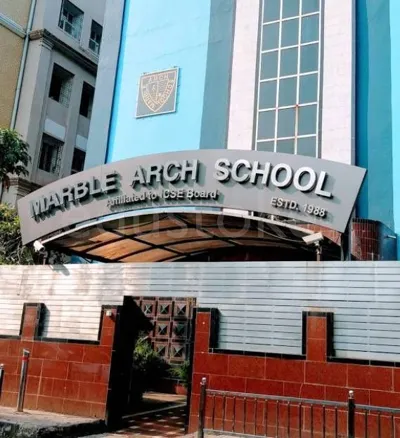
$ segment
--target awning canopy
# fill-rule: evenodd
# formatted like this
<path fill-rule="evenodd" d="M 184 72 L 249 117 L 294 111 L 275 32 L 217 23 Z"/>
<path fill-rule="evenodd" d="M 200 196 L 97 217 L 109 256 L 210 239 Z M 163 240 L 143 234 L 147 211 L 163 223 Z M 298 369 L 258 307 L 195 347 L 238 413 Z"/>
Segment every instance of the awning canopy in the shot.
<path fill-rule="evenodd" d="M 237 214 L 220 211 L 194 210 L 152 210 L 151 213 L 129 212 L 87 222 L 69 230 L 52 236 L 42 241 L 46 248 L 58 249 L 64 252 L 103 262 L 169 262 L 183 260 L 193 256 L 224 248 L 262 247 L 267 250 L 276 248 L 309 252 L 315 249 L 306 246 L 301 237 L 314 233 L 312 231 L 287 223 L 246 214 Z M 339 246 L 326 239 L 322 243 L 324 252 L 334 258 L 339 257 Z"/>

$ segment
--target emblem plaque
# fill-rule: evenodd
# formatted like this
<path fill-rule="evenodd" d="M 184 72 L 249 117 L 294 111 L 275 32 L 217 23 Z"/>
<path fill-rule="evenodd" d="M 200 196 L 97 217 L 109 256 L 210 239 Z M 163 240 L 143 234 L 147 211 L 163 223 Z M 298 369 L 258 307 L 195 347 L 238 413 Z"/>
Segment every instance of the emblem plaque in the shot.
<path fill-rule="evenodd" d="M 136 116 L 138 118 L 175 112 L 176 108 L 176 100 L 178 76 L 178 68 L 177 68 L 142 75 L 140 80 Z"/>

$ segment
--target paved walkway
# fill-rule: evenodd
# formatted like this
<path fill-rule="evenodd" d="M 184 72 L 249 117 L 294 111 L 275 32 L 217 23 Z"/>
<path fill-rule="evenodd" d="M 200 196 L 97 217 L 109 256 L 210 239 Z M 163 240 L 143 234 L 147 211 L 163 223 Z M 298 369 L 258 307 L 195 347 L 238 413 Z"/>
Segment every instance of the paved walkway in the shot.
<path fill-rule="evenodd" d="M 197 434 L 189 435 L 184 434 L 186 407 L 182 404 L 175 407 L 167 407 L 163 409 L 129 417 L 126 418 L 126 424 L 125 428 L 116 432 L 94 435 L 81 435 L 87 438 L 123 438 L 138 437 L 169 438 L 196 438 Z M 26 411 L 21 414 L 12 409 L 2 407 L 0 410 L 0 427 L 2 422 L 18 424 L 24 427 L 30 426 L 34 430 L 53 428 L 56 430 L 71 426 L 72 427 L 79 425 L 84 428 L 94 426 L 100 422 L 95 420 L 38 411 Z M 224 436 L 218 435 L 218 438 L 224 438 Z M 215 436 L 205 435 L 210 438 Z"/>
<path fill-rule="evenodd" d="M 95 435 L 83 437 L 81 438 L 122 438 L 134 436 L 136 435 L 127 435 L 119 432 L 117 433 L 111 434 L 107 434 Z M 215 435 L 205 434 L 205 438 L 232 438 L 232 435 Z M 193 434 L 189 435 L 185 435 L 181 437 L 183 438 L 197 438 L 197 434 Z M 163 435 L 163 438 L 167 438 L 168 436 Z M 240 438 L 237 434 L 235 438 Z M 142 436 L 144 435 L 140 435 L 138 436 Z"/>
<path fill-rule="evenodd" d="M 126 426 L 123 430 L 110 434 L 93 435 L 89 438 L 107 438 L 138 437 L 171 438 L 185 437 L 184 432 L 186 410 L 186 406 L 179 406 L 165 409 L 150 413 L 134 416 L 127 420 Z"/>
<path fill-rule="evenodd" d="M 106 434 L 94 435 L 85 438 L 124 438 L 137 437 L 168 438 L 197 438 L 197 434 L 185 435 L 184 432 L 186 409 L 185 405 L 184 406 L 169 408 L 156 412 L 139 415 L 132 417 L 128 422 L 125 429 L 112 433 Z M 206 434 L 206 438 L 216 438 L 216 436 Z M 218 435 L 218 438 L 233 438 L 221 435 Z"/>

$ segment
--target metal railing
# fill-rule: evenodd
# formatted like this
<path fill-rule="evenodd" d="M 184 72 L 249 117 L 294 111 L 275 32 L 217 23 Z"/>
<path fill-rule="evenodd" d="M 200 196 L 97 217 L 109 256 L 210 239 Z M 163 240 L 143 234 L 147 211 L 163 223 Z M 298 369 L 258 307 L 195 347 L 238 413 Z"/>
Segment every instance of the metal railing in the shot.
<path fill-rule="evenodd" d="M 212 433 L 241 436 L 279 438 L 400 438 L 400 409 L 393 409 L 362 405 L 356 405 L 353 391 L 349 391 L 347 402 L 338 402 L 288 397 L 274 396 L 210 390 L 206 386 L 206 380 L 204 377 L 201 383 L 199 413 L 198 438 L 203 438 L 205 433 Z"/>

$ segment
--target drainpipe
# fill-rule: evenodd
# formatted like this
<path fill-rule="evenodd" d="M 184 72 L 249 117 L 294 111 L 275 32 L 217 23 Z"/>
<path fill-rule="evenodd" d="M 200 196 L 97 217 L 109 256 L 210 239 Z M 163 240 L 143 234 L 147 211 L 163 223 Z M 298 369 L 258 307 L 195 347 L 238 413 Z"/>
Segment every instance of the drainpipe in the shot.
<path fill-rule="evenodd" d="M 17 114 L 19 106 L 23 79 L 25 71 L 28 51 L 29 45 L 29 36 L 32 30 L 34 16 L 37 0 L 31 0 L 31 2 L 28 20 L 24 43 L 20 69 L 19 72 L 17 85 L 14 103 L 13 107 L 13 111 L 10 125 L 11 129 L 15 129 L 16 123 Z"/>

